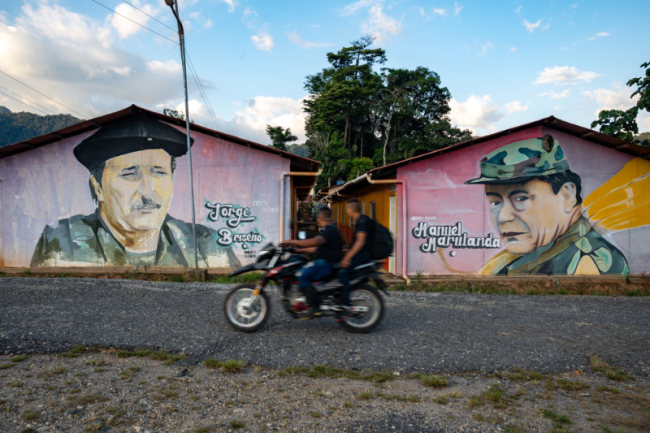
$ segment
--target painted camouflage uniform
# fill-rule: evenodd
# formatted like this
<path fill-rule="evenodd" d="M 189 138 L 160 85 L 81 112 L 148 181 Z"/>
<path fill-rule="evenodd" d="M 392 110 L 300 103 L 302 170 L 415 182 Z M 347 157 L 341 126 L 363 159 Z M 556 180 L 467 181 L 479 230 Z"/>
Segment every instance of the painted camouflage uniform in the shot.
<path fill-rule="evenodd" d="M 479 271 L 479 275 L 569 275 L 592 274 L 624 275 L 629 273 L 628 264 L 622 252 L 595 231 L 587 219 L 581 216 L 568 230 L 548 245 L 543 246 L 528 254 L 522 255 L 513 254 L 506 250 L 496 255 Z M 465 184 L 522 184 L 535 179 L 543 180 L 547 176 L 570 171 L 569 164 L 559 143 L 549 136 L 512 143 L 495 150 L 480 161 L 481 174 L 479 178 L 468 180 Z"/>
<path fill-rule="evenodd" d="M 98 266 L 150 266 L 194 268 L 194 251 L 191 224 L 175 219 L 167 215 L 161 227 L 157 250 L 146 254 L 135 254 L 127 252 L 112 234 L 97 212 L 90 215 L 77 215 L 70 218 L 59 220 L 56 226 L 46 226 L 37 243 L 31 263 L 31 267 L 52 266 L 86 266 L 90 264 Z M 197 248 L 199 267 L 241 267 L 240 262 L 231 248 L 220 247 L 216 241 L 218 236 L 215 230 L 196 224 Z"/>

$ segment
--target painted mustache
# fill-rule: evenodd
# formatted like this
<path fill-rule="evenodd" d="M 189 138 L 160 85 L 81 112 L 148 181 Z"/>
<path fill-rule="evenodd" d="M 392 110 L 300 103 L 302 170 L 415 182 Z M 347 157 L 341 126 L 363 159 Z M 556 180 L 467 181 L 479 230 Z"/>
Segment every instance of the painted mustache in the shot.
<path fill-rule="evenodd" d="M 504 232 L 503 231 L 502 236 L 507 238 L 508 237 L 514 237 L 525 233 L 523 232 Z"/>
<path fill-rule="evenodd" d="M 154 200 L 141 196 L 140 201 L 134 203 L 131 207 L 132 211 L 136 210 L 145 211 L 151 211 L 162 208 L 162 206 Z"/>

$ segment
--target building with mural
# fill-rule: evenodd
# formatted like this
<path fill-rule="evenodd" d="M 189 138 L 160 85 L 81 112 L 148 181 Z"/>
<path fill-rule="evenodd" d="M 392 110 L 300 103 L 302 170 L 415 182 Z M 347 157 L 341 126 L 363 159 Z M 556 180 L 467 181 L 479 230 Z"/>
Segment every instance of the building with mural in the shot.
<path fill-rule="evenodd" d="M 372 170 L 360 177 L 326 193 L 322 200 L 330 203 L 343 232 L 351 231 L 349 218 L 344 215 L 344 202 L 355 196 L 363 203 L 365 214 L 374 217 L 395 235 L 396 252 L 386 263 L 387 270 L 397 275 L 601 275 L 641 274 L 650 270 L 650 150 L 549 116 L 534 122 L 461 143 L 420 156 Z"/>
<path fill-rule="evenodd" d="M 269 147 L 193 124 L 190 132 L 196 217 L 195 236 L 192 227 L 191 202 L 185 121 L 134 106 L 0 149 L 0 267 L 131 267 L 135 266 L 189 268 L 232 268 L 254 261 L 256 253 L 264 243 L 290 238 L 293 234 L 297 202 L 308 195 L 319 171 L 320 163 Z"/>

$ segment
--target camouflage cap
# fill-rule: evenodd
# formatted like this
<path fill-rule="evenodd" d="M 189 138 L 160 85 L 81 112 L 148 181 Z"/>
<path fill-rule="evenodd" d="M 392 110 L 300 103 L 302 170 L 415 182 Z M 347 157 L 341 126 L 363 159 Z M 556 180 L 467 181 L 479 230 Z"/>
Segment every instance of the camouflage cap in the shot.
<path fill-rule="evenodd" d="M 562 148 L 550 135 L 542 137 L 511 143 L 495 150 L 489 154 L 480 161 L 481 177 L 466 181 L 465 184 L 504 184 L 524 182 L 530 178 L 549 175 L 569 171 L 570 169 Z"/>

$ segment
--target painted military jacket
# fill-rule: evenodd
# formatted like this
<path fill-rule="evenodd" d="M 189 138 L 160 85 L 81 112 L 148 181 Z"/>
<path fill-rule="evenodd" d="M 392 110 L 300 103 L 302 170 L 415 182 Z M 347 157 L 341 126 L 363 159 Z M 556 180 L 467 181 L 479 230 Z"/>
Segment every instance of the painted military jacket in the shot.
<path fill-rule="evenodd" d="M 139 266 L 176 267 L 191 268 L 195 266 L 193 237 L 191 224 L 166 216 L 161 228 L 157 249 L 149 253 L 135 254 L 129 252 L 118 242 L 104 223 L 97 210 L 93 215 L 77 215 L 67 219 L 59 220 L 56 226 L 46 226 L 37 243 L 31 262 L 31 267 L 56 266 Z M 216 231 L 201 225 L 196 225 L 197 252 L 200 267 L 241 267 L 240 263 L 232 249 L 220 247 L 216 242 L 217 236 Z"/>
<path fill-rule="evenodd" d="M 595 231 L 587 219 L 581 217 L 562 235 L 550 244 L 539 248 L 532 253 L 524 255 L 513 255 L 505 251 L 494 257 L 478 274 L 507 275 L 625 275 L 629 273 L 628 263 L 622 252 L 606 240 Z"/>

